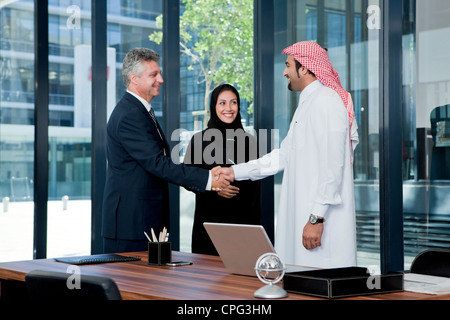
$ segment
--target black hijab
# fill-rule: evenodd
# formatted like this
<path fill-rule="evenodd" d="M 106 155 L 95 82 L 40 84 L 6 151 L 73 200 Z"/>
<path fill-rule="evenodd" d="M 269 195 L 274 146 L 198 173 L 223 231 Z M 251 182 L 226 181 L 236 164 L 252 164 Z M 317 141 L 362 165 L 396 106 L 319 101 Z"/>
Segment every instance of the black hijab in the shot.
<path fill-rule="evenodd" d="M 248 161 L 255 158 L 250 156 L 250 151 L 253 151 L 253 142 L 257 149 L 256 141 L 252 136 L 246 133 L 241 123 L 240 108 L 240 99 L 239 94 L 235 87 L 229 84 L 224 84 L 215 88 L 211 94 L 210 99 L 210 118 L 206 129 L 194 136 L 189 145 L 185 157 L 185 163 L 190 164 L 194 164 L 194 154 L 202 154 L 202 162 L 200 166 L 204 168 L 210 169 L 218 165 L 228 166 L 234 164 Z M 238 111 L 236 117 L 232 123 L 224 123 L 218 116 L 216 110 L 216 106 L 220 93 L 225 91 L 231 91 L 236 95 L 238 106 Z M 218 145 L 213 148 L 209 147 L 212 144 L 217 144 L 215 135 L 206 139 L 204 137 L 207 131 L 212 129 L 216 129 L 220 131 L 223 137 L 220 141 L 222 145 Z M 209 151 L 213 152 L 212 157 L 216 156 L 216 151 L 221 149 L 222 159 L 213 159 L 214 163 L 205 160 L 203 153 L 208 146 Z M 244 143 L 244 151 L 239 143 Z M 241 139 L 243 133 L 244 140 Z"/>
<path fill-rule="evenodd" d="M 229 84 L 222 84 L 214 89 L 211 94 L 210 103 L 210 119 L 207 124 L 208 129 L 213 128 L 218 129 L 225 135 L 227 129 L 244 129 L 241 122 L 240 109 L 240 99 L 239 94 L 236 88 Z M 225 123 L 220 120 L 216 112 L 216 106 L 219 95 L 224 91 L 231 91 L 235 94 L 237 98 L 238 108 L 237 116 L 232 123 Z"/>

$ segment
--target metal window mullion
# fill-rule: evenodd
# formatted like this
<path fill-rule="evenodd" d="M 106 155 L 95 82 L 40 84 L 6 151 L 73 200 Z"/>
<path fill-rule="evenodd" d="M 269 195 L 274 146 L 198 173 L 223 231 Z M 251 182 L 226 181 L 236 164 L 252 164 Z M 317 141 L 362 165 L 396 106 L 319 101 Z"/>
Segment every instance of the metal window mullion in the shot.
<path fill-rule="evenodd" d="M 169 141 L 171 151 L 175 144 L 170 138 L 173 131 L 179 129 L 180 125 L 181 102 L 180 83 L 180 49 L 179 45 L 180 33 L 179 25 L 180 17 L 180 0 L 163 0 L 163 15 L 162 68 L 164 75 L 163 110 L 163 115 L 165 127 L 165 134 Z M 170 216 L 170 233 L 173 250 L 179 250 L 180 240 L 180 209 L 179 202 L 180 200 L 179 187 L 175 185 L 169 184 Z"/>
<path fill-rule="evenodd" d="M 34 0 L 34 30 L 35 41 L 34 45 L 35 55 L 34 59 L 35 67 L 34 77 L 35 91 L 35 113 L 34 111 L 35 123 L 34 164 L 34 188 L 33 192 L 34 196 L 33 259 L 46 258 L 47 252 L 47 216 L 48 188 L 48 178 L 49 174 L 48 161 L 49 142 L 48 138 L 49 112 L 49 81 L 48 77 L 49 67 L 49 62 L 48 58 L 49 52 L 48 19 L 48 0 Z"/>
<path fill-rule="evenodd" d="M 379 130 L 380 138 L 380 242 L 381 270 L 383 274 L 393 271 L 402 271 L 404 267 L 403 228 L 402 161 L 402 1 L 394 1 L 382 0 L 381 16 L 382 20 L 380 35 L 380 126 Z"/>
<path fill-rule="evenodd" d="M 91 168 L 91 254 L 103 253 L 103 239 L 101 234 L 102 218 L 102 208 L 104 188 L 106 180 L 106 132 L 107 110 L 107 0 L 92 0 L 92 68 L 92 117 Z"/>
<path fill-rule="evenodd" d="M 266 129 L 269 134 L 274 127 L 274 62 L 274 0 L 254 0 L 254 106 L 255 128 L 258 133 L 260 129 Z M 261 222 L 265 229 L 270 239 L 274 242 L 274 175 L 261 180 Z M 270 151 L 273 146 L 273 142 L 270 136 L 267 139 L 267 150 Z"/>

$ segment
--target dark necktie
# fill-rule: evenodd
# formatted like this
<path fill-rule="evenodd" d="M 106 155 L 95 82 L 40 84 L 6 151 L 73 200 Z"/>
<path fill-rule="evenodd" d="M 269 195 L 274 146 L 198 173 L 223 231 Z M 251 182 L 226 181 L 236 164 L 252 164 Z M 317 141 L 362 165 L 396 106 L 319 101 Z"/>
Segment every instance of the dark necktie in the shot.
<path fill-rule="evenodd" d="M 160 131 L 159 126 L 156 119 L 156 116 L 155 116 L 153 108 L 150 108 L 150 109 L 149 113 L 154 122 L 155 125 L 162 142 L 163 142 L 164 145 L 164 140 Z M 166 155 L 166 152 L 165 147 L 163 147 L 164 155 Z"/>

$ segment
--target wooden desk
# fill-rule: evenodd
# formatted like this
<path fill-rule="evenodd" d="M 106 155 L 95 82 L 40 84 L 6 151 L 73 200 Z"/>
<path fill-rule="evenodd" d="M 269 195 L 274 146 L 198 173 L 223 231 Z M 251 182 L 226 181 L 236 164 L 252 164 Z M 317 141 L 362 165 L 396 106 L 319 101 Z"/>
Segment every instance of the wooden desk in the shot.
<path fill-rule="evenodd" d="M 173 300 L 249 300 L 256 299 L 253 293 L 263 285 L 257 277 L 252 277 L 229 274 L 219 257 L 187 253 L 173 252 L 173 260 L 193 260 L 193 265 L 173 267 L 165 266 L 152 266 L 147 264 L 147 252 L 138 252 L 136 253 L 121 253 L 121 255 L 136 256 L 142 257 L 140 261 L 86 265 L 80 266 L 82 274 L 105 276 L 113 279 L 118 284 L 123 300 L 145 300 L 150 299 Z M 0 263 L 0 280 L 13 280 L 24 282 L 26 273 L 32 270 L 38 269 L 52 271 L 67 272 L 68 264 L 57 262 L 53 259 L 39 259 L 36 260 Z M 399 292 L 393 293 L 353 297 L 347 299 L 356 300 L 408 300 L 431 299 L 450 299 L 450 295 L 437 296 L 410 292 Z M 322 300 L 315 297 L 290 293 L 287 298 L 277 300 Z"/>

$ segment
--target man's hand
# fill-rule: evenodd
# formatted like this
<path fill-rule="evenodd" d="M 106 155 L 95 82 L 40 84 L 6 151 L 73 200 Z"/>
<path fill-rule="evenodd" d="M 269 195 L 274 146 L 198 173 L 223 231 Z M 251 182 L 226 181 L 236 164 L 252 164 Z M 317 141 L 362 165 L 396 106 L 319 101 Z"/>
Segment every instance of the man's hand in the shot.
<path fill-rule="evenodd" d="M 211 189 L 214 191 L 220 191 L 230 185 L 230 182 L 234 181 L 234 172 L 232 168 L 225 168 L 218 166 L 212 169 L 211 170 L 212 180 L 212 184 Z"/>
<path fill-rule="evenodd" d="M 233 197 L 237 195 L 239 192 L 239 188 L 230 184 L 229 186 L 225 188 L 218 192 L 218 195 L 228 199 Z"/>
<path fill-rule="evenodd" d="M 307 250 L 313 249 L 321 245 L 321 239 L 323 232 L 323 223 L 312 224 L 308 221 L 305 226 L 303 230 L 303 245 Z"/>
<path fill-rule="evenodd" d="M 219 178 L 217 177 L 221 174 L 228 176 L 227 180 L 231 181 L 230 182 L 234 181 L 235 177 L 233 168 L 231 167 L 223 167 L 217 166 L 210 170 L 213 176 L 213 180 Z"/>

